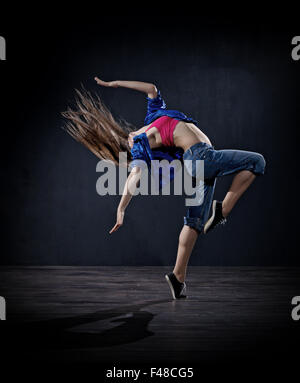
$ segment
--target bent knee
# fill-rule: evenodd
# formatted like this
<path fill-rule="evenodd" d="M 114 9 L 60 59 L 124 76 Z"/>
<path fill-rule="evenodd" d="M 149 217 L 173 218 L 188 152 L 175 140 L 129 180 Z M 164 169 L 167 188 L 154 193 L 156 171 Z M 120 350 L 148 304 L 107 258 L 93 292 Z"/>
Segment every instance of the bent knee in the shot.
<path fill-rule="evenodd" d="M 186 217 L 185 215 L 184 220 L 184 228 L 192 233 L 196 233 L 199 234 L 203 231 L 203 223 L 201 219 L 197 217 Z"/>
<path fill-rule="evenodd" d="M 259 175 L 260 174 L 264 174 L 266 163 L 264 156 L 258 153 L 255 153 L 254 162 L 254 173 Z"/>

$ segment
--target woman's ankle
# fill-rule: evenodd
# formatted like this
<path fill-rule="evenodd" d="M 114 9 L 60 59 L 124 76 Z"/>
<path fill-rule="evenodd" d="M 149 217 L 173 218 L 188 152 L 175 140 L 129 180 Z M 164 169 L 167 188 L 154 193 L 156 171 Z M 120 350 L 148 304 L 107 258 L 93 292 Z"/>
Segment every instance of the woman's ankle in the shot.
<path fill-rule="evenodd" d="M 182 283 L 184 283 L 185 279 L 185 274 L 183 274 L 173 270 L 173 273 L 178 281 Z"/>
<path fill-rule="evenodd" d="M 230 211 L 228 211 L 228 209 L 224 203 L 224 200 L 222 203 L 222 214 L 224 218 L 227 218 L 228 214 L 229 216 Z"/>

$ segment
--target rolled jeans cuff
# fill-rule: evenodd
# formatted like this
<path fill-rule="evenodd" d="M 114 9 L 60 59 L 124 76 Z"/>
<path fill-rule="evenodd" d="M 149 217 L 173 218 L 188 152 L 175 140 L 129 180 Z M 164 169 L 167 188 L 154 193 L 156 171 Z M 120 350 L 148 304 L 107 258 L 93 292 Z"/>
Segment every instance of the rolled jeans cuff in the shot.
<path fill-rule="evenodd" d="M 186 217 L 185 215 L 184 220 L 184 225 L 186 225 L 197 230 L 199 233 L 203 232 L 204 223 L 203 225 L 201 218 L 195 217 Z"/>

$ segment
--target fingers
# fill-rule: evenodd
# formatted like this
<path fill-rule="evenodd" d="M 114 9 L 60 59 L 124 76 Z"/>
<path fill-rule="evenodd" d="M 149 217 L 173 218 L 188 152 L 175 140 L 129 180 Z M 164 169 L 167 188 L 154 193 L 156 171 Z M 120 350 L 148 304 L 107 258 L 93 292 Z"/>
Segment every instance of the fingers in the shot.
<path fill-rule="evenodd" d="M 121 225 L 117 223 L 116 223 L 112 229 L 110 230 L 109 234 L 110 234 L 118 230 L 118 229 Z"/>
<path fill-rule="evenodd" d="M 132 147 L 134 142 L 132 137 L 129 137 L 128 140 L 129 146 Z"/>
<path fill-rule="evenodd" d="M 134 143 L 134 138 L 136 135 L 136 133 L 134 132 L 130 132 L 128 138 L 128 142 L 130 147 L 132 147 Z"/>
<path fill-rule="evenodd" d="M 94 78 L 98 85 L 107 86 L 107 83 L 106 82 L 102 80 L 97 77 Z"/>

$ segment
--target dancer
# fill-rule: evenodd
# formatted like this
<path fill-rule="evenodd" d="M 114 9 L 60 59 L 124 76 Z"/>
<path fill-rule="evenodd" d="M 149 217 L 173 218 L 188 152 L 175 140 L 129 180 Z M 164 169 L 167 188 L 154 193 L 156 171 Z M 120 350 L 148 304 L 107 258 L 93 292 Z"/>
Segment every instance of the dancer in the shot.
<path fill-rule="evenodd" d="M 215 150 L 210 140 L 199 128 L 195 120 L 176 110 L 168 110 L 160 92 L 154 84 L 136 81 L 113 81 L 107 82 L 95 77 L 97 84 L 101 86 L 115 88 L 122 87 L 142 92 L 147 96 L 147 112 L 143 128 L 134 131 L 132 126 L 125 122 L 117 122 L 98 97 L 94 98 L 90 93 L 77 91 L 79 98 L 77 102 L 78 110 L 69 109 L 62 115 L 69 120 L 65 128 L 75 139 L 83 144 L 101 159 L 111 160 L 118 165 L 119 152 L 127 152 L 130 159 L 144 159 L 146 162 L 155 158 L 156 151 L 163 149 L 174 158 L 180 158 L 194 162 L 199 159 L 204 161 L 204 180 L 203 201 L 201 205 L 189 207 L 184 218 L 184 224 L 180 234 L 176 262 L 172 272 L 165 276 L 170 288 L 173 299 L 185 298 L 186 285 L 185 281 L 188 262 L 197 239 L 200 233 L 206 234 L 217 226 L 226 222 L 228 216 L 239 199 L 258 175 L 264 174 L 265 164 L 264 157 L 259 153 L 237 150 Z M 141 167 L 134 166 L 127 179 L 117 211 L 116 223 L 110 231 L 110 234 L 118 230 L 123 223 L 126 209 L 131 199 L 141 175 Z M 235 174 L 232 183 L 227 193 L 222 201 L 213 200 L 216 178 L 231 174 Z M 195 170 L 193 165 L 193 174 L 195 178 Z"/>

